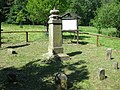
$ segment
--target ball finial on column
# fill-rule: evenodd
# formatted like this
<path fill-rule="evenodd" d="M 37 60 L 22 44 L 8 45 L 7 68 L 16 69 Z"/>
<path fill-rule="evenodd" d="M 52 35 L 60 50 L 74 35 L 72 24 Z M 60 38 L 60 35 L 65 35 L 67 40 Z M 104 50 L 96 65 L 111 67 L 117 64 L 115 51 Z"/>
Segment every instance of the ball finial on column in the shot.
<path fill-rule="evenodd" d="M 58 19 L 59 15 L 59 10 L 56 10 L 55 8 L 49 12 L 51 13 L 49 14 L 52 14 L 48 17 L 51 19 Z"/>

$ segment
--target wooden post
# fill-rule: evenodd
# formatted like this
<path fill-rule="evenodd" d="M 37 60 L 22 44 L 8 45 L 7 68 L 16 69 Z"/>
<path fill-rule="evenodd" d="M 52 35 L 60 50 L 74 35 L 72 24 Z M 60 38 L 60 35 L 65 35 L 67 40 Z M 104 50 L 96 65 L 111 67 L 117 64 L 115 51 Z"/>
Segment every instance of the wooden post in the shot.
<path fill-rule="evenodd" d="M 77 31 L 77 44 L 79 44 L 79 31 Z"/>
<path fill-rule="evenodd" d="M 26 32 L 26 46 L 28 43 L 28 32 Z"/>
<path fill-rule="evenodd" d="M 98 46 L 98 34 L 96 37 L 96 46 Z"/>

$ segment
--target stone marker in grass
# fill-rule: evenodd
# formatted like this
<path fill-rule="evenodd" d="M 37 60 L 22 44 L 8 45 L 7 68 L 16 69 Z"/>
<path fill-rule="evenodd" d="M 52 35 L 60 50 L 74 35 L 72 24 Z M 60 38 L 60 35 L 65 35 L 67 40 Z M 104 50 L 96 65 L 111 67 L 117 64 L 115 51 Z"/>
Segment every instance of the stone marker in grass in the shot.
<path fill-rule="evenodd" d="M 118 62 L 113 62 L 113 69 L 119 69 L 118 64 Z"/>
<path fill-rule="evenodd" d="M 100 67 L 98 73 L 98 77 L 100 80 L 104 80 L 105 78 L 105 69 L 101 68 Z"/>
<path fill-rule="evenodd" d="M 67 76 L 63 73 L 57 73 L 55 77 L 55 80 L 56 90 L 67 90 Z"/>
<path fill-rule="evenodd" d="M 107 60 L 111 60 L 112 58 L 112 50 L 113 49 L 109 48 L 107 50 L 106 58 Z"/>
<path fill-rule="evenodd" d="M 14 49 L 10 48 L 8 50 L 9 55 L 10 54 L 17 54 L 17 53 Z"/>

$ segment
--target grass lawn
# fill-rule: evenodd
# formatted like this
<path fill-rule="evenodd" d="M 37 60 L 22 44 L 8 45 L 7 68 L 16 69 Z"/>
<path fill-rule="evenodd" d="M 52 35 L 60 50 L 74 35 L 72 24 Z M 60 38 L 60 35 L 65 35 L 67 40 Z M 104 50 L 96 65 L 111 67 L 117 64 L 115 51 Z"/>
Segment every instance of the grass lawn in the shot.
<path fill-rule="evenodd" d="M 3 31 L 42 31 L 46 30 L 46 27 L 45 27 L 41 25 L 24 25 L 23 28 L 19 28 L 21 27 L 19 25 L 7 24 L 3 23 L 2 26 Z M 5 43 L 14 43 L 25 42 L 26 40 L 26 33 L 3 33 L 2 36 L 2 42 Z M 34 32 L 36 33 L 29 33 L 29 37 L 28 35 L 29 39 L 29 41 L 35 41 L 41 39 L 46 39 L 46 34 L 38 33 Z"/>
<path fill-rule="evenodd" d="M 97 28 L 90 26 L 79 26 L 79 30 L 82 32 L 86 32 L 93 33 L 97 34 L 98 32 Z M 101 30 L 101 34 L 109 36 L 115 36 L 116 30 L 115 28 L 104 28 L 102 29 Z"/>
<path fill-rule="evenodd" d="M 80 38 L 81 43 L 77 45 L 75 44 L 71 44 L 70 41 L 72 39 L 68 39 L 68 35 L 65 36 L 64 42 L 63 46 L 64 48 L 64 52 L 68 54 L 71 58 L 72 59 L 67 61 L 55 62 L 50 64 L 46 64 L 42 62 L 42 58 L 41 56 L 46 53 L 47 53 L 48 45 L 48 39 L 46 35 L 44 34 L 38 34 L 36 37 L 36 34 L 30 36 L 30 45 L 26 46 L 23 44 L 25 44 L 23 35 L 23 36 L 18 35 L 19 37 L 17 41 L 13 39 L 16 36 L 11 36 L 13 38 L 8 38 L 9 40 L 8 42 L 4 43 L 0 51 L 0 90 L 51 90 L 55 90 L 54 77 L 57 72 L 64 71 L 68 77 L 68 90 L 119 90 L 120 86 L 120 69 L 116 70 L 115 71 L 112 67 L 112 63 L 116 61 L 120 64 L 120 51 L 119 47 L 120 43 L 117 39 L 117 44 L 115 48 L 113 44 L 110 43 L 115 43 L 113 38 L 113 40 L 109 40 L 109 43 L 105 42 L 105 44 L 102 43 L 99 47 L 96 47 L 95 42 L 94 43 L 95 38 L 96 37 L 92 36 L 81 35 Z M 8 83 L 6 79 L 6 74 L 10 72 L 14 72 L 17 76 L 17 83 Z M 98 76 L 98 69 L 100 68 L 104 68 L 106 73 L 107 78 L 104 80 L 100 81 L 97 76 Z M 105 60 L 106 53 L 106 49 L 109 47 L 113 47 L 113 51 L 112 60 Z M 13 55 L 9 54 L 8 51 L 9 48 L 13 48 L 16 50 L 17 54 Z M 2 36 L 5 40 L 6 37 L 10 36 L 10 35 L 5 34 Z M 4 26 L 1 27 L 5 30 L 6 30 Z M 34 27 L 38 29 L 38 26 Z M 100 37 L 101 42 L 103 41 Z M 43 26 L 42 29 L 44 29 Z"/>

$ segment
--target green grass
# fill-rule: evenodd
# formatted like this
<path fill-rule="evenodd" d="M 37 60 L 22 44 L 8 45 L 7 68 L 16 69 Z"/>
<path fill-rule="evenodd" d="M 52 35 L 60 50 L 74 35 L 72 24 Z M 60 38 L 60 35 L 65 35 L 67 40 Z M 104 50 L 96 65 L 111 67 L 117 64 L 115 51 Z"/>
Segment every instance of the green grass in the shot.
<path fill-rule="evenodd" d="M 47 28 L 41 25 L 23 25 L 23 28 L 20 28 L 20 26 L 15 24 L 10 24 L 2 23 L 2 29 L 5 31 L 33 31 L 37 30 L 35 31 L 39 30 L 37 31 L 41 30 L 45 30 Z"/>
<path fill-rule="evenodd" d="M 60 71 L 64 71 L 68 77 L 68 84 L 69 90 L 108 90 L 106 89 L 113 90 L 119 90 L 120 86 L 120 78 L 119 80 L 120 74 L 120 70 L 114 70 L 112 67 L 112 63 L 116 60 L 119 64 L 120 62 L 120 51 L 118 50 L 113 50 L 113 56 L 111 56 L 115 59 L 109 60 L 105 60 L 106 50 L 107 48 L 103 46 L 101 47 L 96 47 L 95 45 L 91 44 L 82 45 L 82 44 L 77 45 L 75 44 L 63 44 L 64 49 L 64 53 L 66 53 L 71 56 L 71 60 L 48 64 L 43 63 L 41 59 L 43 54 L 47 53 L 48 44 L 48 40 L 39 40 L 31 43 L 27 46 L 19 46 L 20 44 L 8 44 L 2 48 L 0 50 L 0 89 L 3 90 L 50 90 L 54 90 L 54 77 L 56 73 Z M 7 82 L 6 78 L 6 74 L 10 72 L 12 72 L 17 74 L 17 84 L 9 83 Z M 105 68 L 107 77 L 105 80 L 101 81 L 98 79 L 97 74 L 99 68 Z M 8 48 L 4 48 L 8 46 L 17 46 L 19 47 L 14 48 L 18 54 L 14 55 L 9 54 L 8 52 Z"/>
<path fill-rule="evenodd" d="M 108 38 L 102 37 L 98 37 L 98 45 L 99 47 L 104 46 L 107 48 L 112 48 L 113 49 L 120 50 L 120 39 Z M 96 36 L 86 35 L 85 34 L 81 34 L 80 36 L 81 37 L 79 38 L 84 37 L 81 41 L 84 41 L 89 43 L 97 45 L 96 44 Z"/>
<path fill-rule="evenodd" d="M 114 38 L 110 38 L 100 37 L 99 35 L 98 40 L 98 47 L 102 47 L 103 46 L 107 48 L 111 48 L 116 50 L 120 50 L 120 39 L 119 38 L 115 39 Z M 84 34 L 80 34 L 79 37 L 79 42 L 83 44 L 92 44 L 96 45 L 96 36 L 88 35 Z M 64 34 L 64 39 L 66 39 L 66 42 L 70 43 L 73 38 L 74 38 L 73 34 L 67 33 Z"/>
<path fill-rule="evenodd" d="M 73 37 L 68 34 L 70 33 L 65 33 L 64 38 L 64 42 L 63 46 L 64 50 L 64 53 L 66 53 L 70 56 L 71 60 L 68 61 L 56 62 L 49 64 L 44 63 L 42 59 L 42 55 L 48 52 L 48 37 L 44 34 L 35 33 L 34 35 L 30 33 L 29 41 L 30 39 L 30 45 L 26 46 L 24 41 L 25 39 L 24 34 L 3 34 L 2 36 L 6 43 L 2 44 L 2 48 L 0 48 L 0 90 L 55 90 L 55 86 L 54 79 L 56 73 L 62 71 L 64 71 L 68 78 L 68 90 L 119 90 L 120 86 L 120 70 L 114 70 L 112 67 L 112 62 L 116 62 L 120 63 L 120 40 L 116 39 L 113 39 L 99 38 L 99 47 L 96 46 L 96 38 L 95 36 L 85 35 L 84 34 L 80 35 L 80 44 L 76 45 L 77 44 L 70 43 Z M 22 28 L 22 29 L 17 26 L 13 26 L 11 25 L 8 29 L 7 25 L 1 25 L 5 32 L 6 31 L 10 29 L 10 27 L 15 30 L 27 30 L 25 29 L 32 28 L 29 30 L 37 29 L 41 27 L 37 26 L 31 27 L 30 25 L 29 27 L 25 26 L 23 26 L 27 28 Z M 17 83 L 9 83 L 8 84 L 6 75 L 10 72 L 14 72 L 17 76 Z M 98 76 L 98 72 L 97 74 L 99 68 L 104 68 L 106 73 L 107 78 L 104 80 L 100 81 L 97 76 Z M 106 54 L 106 50 L 108 47 L 113 48 L 112 58 L 114 58 L 111 60 L 105 60 Z M 18 53 L 14 55 L 10 54 L 9 55 L 8 49 L 10 48 L 13 48 Z M 17 29 L 14 28 L 19 28 Z"/>
<path fill-rule="evenodd" d="M 79 30 L 82 32 L 87 32 L 91 33 L 98 34 L 98 32 L 97 28 L 89 26 L 79 26 Z M 103 28 L 102 30 L 101 28 L 101 33 L 104 35 L 111 36 L 115 36 L 116 32 L 116 29 L 114 28 L 110 28 L 106 29 L 108 28 Z"/>
<path fill-rule="evenodd" d="M 43 26 L 39 25 L 24 25 L 23 28 L 20 28 L 18 25 L 6 24 L 3 23 L 2 25 L 2 29 L 5 31 L 34 31 L 39 30 L 37 31 L 45 30 L 47 29 Z M 2 42 L 7 43 L 14 43 L 25 42 L 26 38 L 26 34 L 24 33 L 7 33 L 9 34 L 4 33 L 3 35 L 2 33 Z M 99 46 L 104 46 L 106 47 L 120 50 L 120 40 L 118 39 L 113 39 L 101 37 L 99 37 Z M 29 33 L 29 41 L 31 42 L 36 41 L 40 39 L 48 39 L 47 35 L 44 33 Z M 92 44 L 96 44 L 96 37 L 94 36 L 82 34 L 80 34 L 80 39 L 82 42 L 86 42 L 87 44 L 87 42 Z M 79 28 L 81 32 L 87 32 L 96 34 L 97 33 L 97 29 L 93 27 L 80 26 Z M 67 37 L 67 41 L 71 42 L 69 41 L 74 37 L 70 36 L 74 34 L 67 33 L 63 34 L 67 36 L 64 37 Z M 108 30 L 102 29 L 103 33 L 107 33 L 105 34 L 112 32 L 113 32 L 116 30 L 112 28 L 113 29 L 106 29 Z"/>
<path fill-rule="evenodd" d="M 19 25 L 7 24 L 3 23 L 2 26 L 3 31 L 45 31 L 46 29 L 46 27 L 39 25 L 23 25 L 23 29 L 22 27 L 21 29 Z M 5 42 L 9 43 L 13 43 L 24 42 L 26 41 L 26 33 L 3 33 L 2 36 L 3 40 L 2 38 L 2 42 L 7 43 Z M 34 32 L 36 33 L 30 33 L 28 34 L 28 38 L 30 42 L 33 41 L 35 41 L 41 39 L 45 39 L 46 37 L 46 33 L 42 34 L 44 33 L 38 33 Z"/>

